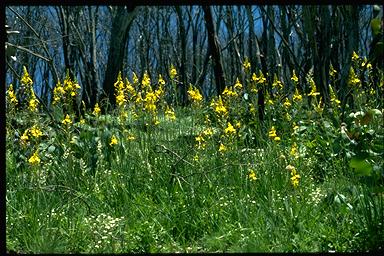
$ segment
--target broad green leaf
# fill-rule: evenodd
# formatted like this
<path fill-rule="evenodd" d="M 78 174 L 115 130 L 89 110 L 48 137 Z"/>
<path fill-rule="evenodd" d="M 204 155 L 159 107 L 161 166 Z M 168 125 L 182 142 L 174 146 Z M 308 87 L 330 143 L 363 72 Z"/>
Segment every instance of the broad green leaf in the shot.
<path fill-rule="evenodd" d="M 359 157 L 353 157 L 350 161 L 349 165 L 350 167 L 355 169 L 356 173 L 361 176 L 370 176 L 373 168 L 371 164 L 367 162 L 367 160 L 363 158 Z"/>

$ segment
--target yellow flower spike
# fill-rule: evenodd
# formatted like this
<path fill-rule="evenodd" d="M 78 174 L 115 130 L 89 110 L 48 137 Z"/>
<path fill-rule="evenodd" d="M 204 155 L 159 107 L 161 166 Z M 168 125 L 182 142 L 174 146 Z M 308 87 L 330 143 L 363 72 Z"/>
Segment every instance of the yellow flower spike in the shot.
<path fill-rule="evenodd" d="M 295 70 L 293 70 L 293 73 L 291 79 L 296 85 L 298 82 L 298 77 L 296 75 Z"/>
<path fill-rule="evenodd" d="M 352 57 L 352 61 L 356 61 L 360 58 L 358 54 L 354 51 L 353 50 Z"/>
<path fill-rule="evenodd" d="M 68 125 L 72 124 L 72 120 L 68 114 L 67 113 L 65 117 L 62 121 L 62 124 L 67 125 Z"/>
<path fill-rule="evenodd" d="M 34 137 L 37 138 L 41 137 L 43 134 L 41 130 L 34 125 L 30 130 L 30 134 Z"/>
<path fill-rule="evenodd" d="M 8 98 L 11 103 L 15 105 L 19 104 L 18 103 L 18 101 L 14 91 L 13 86 L 14 85 L 10 84 L 7 91 Z"/>
<path fill-rule="evenodd" d="M 309 96 L 315 97 L 316 95 L 320 95 L 319 91 L 318 93 L 317 90 L 316 85 L 313 79 L 314 78 L 310 78 L 309 83 L 310 83 L 311 91 L 308 95 Z"/>
<path fill-rule="evenodd" d="M 26 67 L 24 65 L 23 67 L 23 75 L 21 79 L 21 83 L 26 86 L 32 86 L 33 82 L 33 81 L 30 76 L 28 72 Z"/>
<path fill-rule="evenodd" d="M 219 147 L 219 152 L 222 153 L 226 151 L 227 149 L 227 147 L 223 144 L 221 143 Z"/>
<path fill-rule="evenodd" d="M 283 104 L 285 108 L 289 108 L 291 105 L 291 104 L 288 98 L 286 98 Z"/>
<path fill-rule="evenodd" d="M 297 88 L 295 90 L 295 94 L 293 96 L 293 101 L 296 102 L 300 102 L 302 100 L 302 96 L 299 92 Z"/>
<path fill-rule="evenodd" d="M 132 79 L 134 84 L 136 84 L 140 81 L 139 80 L 135 72 L 133 72 L 133 74 Z"/>
<path fill-rule="evenodd" d="M 231 88 L 226 87 L 225 88 L 222 94 L 225 96 L 230 97 L 234 97 L 238 96 L 237 92 L 230 89 Z"/>
<path fill-rule="evenodd" d="M 171 66 L 171 67 L 169 71 L 170 78 L 173 79 L 177 76 L 177 72 L 175 67 L 172 65 Z"/>
<path fill-rule="evenodd" d="M 40 164 L 41 161 L 39 156 L 37 150 L 36 150 L 33 155 L 29 158 L 28 162 L 32 165 L 36 165 Z"/>
<path fill-rule="evenodd" d="M 168 106 L 167 107 L 165 113 L 166 118 L 172 121 L 176 120 L 176 117 L 173 109 Z"/>
<path fill-rule="evenodd" d="M 236 82 L 234 86 L 234 89 L 238 89 L 238 90 L 242 89 L 242 85 L 239 80 L 239 77 L 238 79 L 237 77 Z"/>
<path fill-rule="evenodd" d="M 245 60 L 243 64 L 244 70 L 247 71 L 251 68 L 251 64 L 248 60 L 248 58 L 245 58 Z"/>
<path fill-rule="evenodd" d="M 191 83 L 187 92 L 190 99 L 193 103 L 197 103 L 201 102 L 203 98 L 198 89 L 199 88 L 194 87 Z"/>
<path fill-rule="evenodd" d="M 112 146 L 118 144 L 118 141 L 115 135 L 112 135 L 111 140 L 109 145 Z"/>
<path fill-rule="evenodd" d="M 335 77 L 337 73 L 337 72 L 334 68 L 332 64 L 330 65 L 330 69 L 329 73 L 331 77 Z"/>
<path fill-rule="evenodd" d="M 26 143 L 27 142 L 29 138 L 28 135 L 29 129 L 26 129 L 23 134 L 20 138 L 23 143 Z"/>
<path fill-rule="evenodd" d="M 277 135 L 276 134 L 276 130 L 274 126 L 272 126 L 269 132 L 268 136 L 272 139 L 274 139 Z"/>
<path fill-rule="evenodd" d="M 152 90 L 151 85 L 151 81 L 149 76 L 146 70 L 144 73 L 144 74 L 143 78 L 142 83 L 143 88 L 149 90 L 147 91 L 151 91 Z"/>
<path fill-rule="evenodd" d="M 250 169 L 248 174 L 248 178 L 252 181 L 256 181 L 258 178 L 257 179 L 256 174 L 254 170 Z"/>
<path fill-rule="evenodd" d="M 98 103 L 95 104 L 95 105 L 92 113 L 96 116 L 100 116 L 99 115 L 101 112 L 101 110 Z"/>
<path fill-rule="evenodd" d="M 228 122 L 227 127 L 225 130 L 225 134 L 234 134 L 236 133 L 236 129 L 234 128 L 230 122 Z"/>
<path fill-rule="evenodd" d="M 298 150 L 296 142 L 294 142 L 291 147 L 290 151 L 290 155 L 295 158 L 298 158 L 299 157 Z"/>
<path fill-rule="evenodd" d="M 35 112 L 38 110 L 38 102 L 34 96 L 34 94 L 30 100 L 29 99 L 28 107 L 30 111 Z"/>
<path fill-rule="evenodd" d="M 164 79 L 163 79 L 161 74 L 159 74 L 158 83 L 158 84 L 163 85 L 165 85 L 165 83 Z"/>

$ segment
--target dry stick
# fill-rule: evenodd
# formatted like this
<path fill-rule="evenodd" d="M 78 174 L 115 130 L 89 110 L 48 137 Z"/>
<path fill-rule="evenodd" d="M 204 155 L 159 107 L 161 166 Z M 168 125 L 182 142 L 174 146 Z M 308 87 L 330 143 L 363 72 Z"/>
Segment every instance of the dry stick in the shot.
<path fill-rule="evenodd" d="M 46 61 L 46 62 L 50 62 L 51 60 L 43 56 L 32 51 L 31 50 L 24 47 L 12 44 L 13 43 L 6 42 L 7 45 L 14 47 L 18 49 L 26 52 L 31 54 L 32 55 L 42 59 Z"/>
<path fill-rule="evenodd" d="M 182 160 L 184 162 L 192 166 L 192 167 L 196 167 L 193 164 L 186 160 L 182 157 L 180 156 L 175 152 L 171 150 L 163 145 L 159 144 L 156 144 L 155 147 L 160 147 L 164 149 L 166 151 L 170 153 L 171 153 L 176 156 L 179 160 L 176 164 L 180 161 Z"/>

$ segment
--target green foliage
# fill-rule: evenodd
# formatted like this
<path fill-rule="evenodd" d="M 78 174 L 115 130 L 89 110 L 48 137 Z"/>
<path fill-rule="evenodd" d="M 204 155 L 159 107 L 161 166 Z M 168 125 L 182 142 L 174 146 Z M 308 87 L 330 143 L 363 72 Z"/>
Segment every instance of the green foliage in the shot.
<path fill-rule="evenodd" d="M 7 101 L 6 172 L 6 193 L 7 250 L 17 252 L 52 253 L 191 252 L 245 252 L 362 251 L 380 250 L 383 240 L 383 137 L 382 106 L 379 100 L 368 100 L 366 92 L 357 86 L 353 91 L 358 100 L 360 111 L 350 110 L 346 120 L 340 120 L 337 98 L 327 107 L 318 98 L 317 87 L 308 75 L 312 90 L 306 95 L 301 95 L 297 90 L 290 95 L 283 95 L 283 84 L 275 77 L 273 87 L 266 97 L 266 121 L 260 124 L 257 119 L 257 88 L 267 86 L 263 74 L 248 77 L 248 92 L 238 81 L 232 86 L 226 88 L 222 96 L 204 104 L 196 88 L 190 86 L 191 108 L 171 107 L 166 102 L 161 87 L 154 89 L 148 79 L 144 83 L 124 81 L 120 76 L 116 85 L 117 109 L 102 115 L 99 104 L 75 120 L 73 108 L 58 97 L 50 117 L 26 108 L 16 113 L 11 101 Z M 74 97 L 68 91 L 74 83 L 67 79 L 63 88 L 65 96 Z"/>

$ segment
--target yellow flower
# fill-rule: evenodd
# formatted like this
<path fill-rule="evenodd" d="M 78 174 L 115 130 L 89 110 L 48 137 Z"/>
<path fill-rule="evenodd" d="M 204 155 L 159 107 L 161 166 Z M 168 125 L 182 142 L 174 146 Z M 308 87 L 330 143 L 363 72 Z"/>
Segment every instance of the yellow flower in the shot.
<path fill-rule="evenodd" d="M 32 97 L 29 102 L 29 110 L 33 112 L 37 111 L 38 102 L 35 97 Z"/>
<path fill-rule="evenodd" d="M 227 109 L 224 105 L 222 101 L 221 96 L 219 96 L 219 98 L 216 103 L 213 99 L 212 101 L 213 102 L 209 105 L 214 108 L 214 110 L 217 114 L 222 115 L 224 116 L 228 114 L 228 110 Z"/>
<path fill-rule="evenodd" d="M 27 142 L 28 138 L 29 139 L 28 135 L 29 129 L 26 129 L 23 134 L 20 138 L 23 143 Z"/>
<path fill-rule="evenodd" d="M 294 142 L 291 147 L 290 151 L 290 155 L 294 157 L 294 158 L 298 158 L 299 157 L 298 152 L 298 150 L 296 142 Z"/>
<path fill-rule="evenodd" d="M 230 97 L 232 96 L 235 97 L 238 95 L 236 91 L 234 91 L 227 87 L 226 86 L 222 94 L 225 96 Z"/>
<path fill-rule="evenodd" d="M 41 137 L 43 134 L 41 130 L 34 125 L 30 130 L 30 134 L 34 137 L 37 138 Z"/>
<path fill-rule="evenodd" d="M 167 107 L 165 113 L 165 114 L 168 119 L 173 121 L 176 120 L 176 117 L 173 109 L 168 106 Z"/>
<path fill-rule="evenodd" d="M 21 83 L 26 86 L 32 86 L 33 82 L 33 80 L 31 79 L 29 74 L 25 66 L 23 66 L 23 75 L 21 79 Z"/>
<path fill-rule="evenodd" d="M 136 84 L 140 81 L 139 80 L 136 74 L 135 73 L 134 71 L 133 74 L 132 79 L 134 84 Z"/>
<path fill-rule="evenodd" d="M 297 172 L 295 167 L 291 165 L 287 165 L 289 166 L 286 166 L 286 170 L 290 171 L 291 175 L 291 179 L 290 177 L 291 183 L 295 189 L 299 184 L 299 181 L 301 177 Z"/>
<path fill-rule="evenodd" d="M 269 136 L 272 140 L 273 139 L 277 136 L 276 134 L 276 130 L 274 126 L 272 126 L 269 132 Z"/>
<path fill-rule="evenodd" d="M 203 98 L 198 89 L 199 88 L 193 87 L 190 83 L 189 90 L 187 92 L 189 96 L 189 97 L 193 102 L 197 102 L 197 103 L 202 101 Z"/>
<path fill-rule="evenodd" d="M 298 102 L 302 100 L 302 96 L 299 92 L 297 88 L 295 90 L 295 94 L 293 96 L 293 101 Z"/>
<path fill-rule="evenodd" d="M 301 177 L 299 174 L 296 174 L 292 176 L 291 179 L 291 183 L 295 189 L 296 188 L 297 188 L 299 184 L 299 181 Z"/>
<path fill-rule="evenodd" d="M 239 121 L 235 124 L 236 128 L 240 129 L 239 128 L 241 127 L 241 122 Z"/>
<path fill-rule="evenodd" d="M 354 86 L 359 85 L 361 82 L 357 75 L 356 75 L 354 70 L 352 66 L 350 69 L 348 83 L 349 85 Z"/>
<path fill-rule="evenodd" d="M 69 115 L 67 113 L 65 117 L 63 121 L 62 119 L 62 124 L 67 125 L 72 124 L 72 121 Z"/>
<path fill-rule="evenodd" d="M 355 61 L 359 59 L 359 56 L 354 50 L 352 56 L 352 61 Z"/>
<path fill-rule="evenodd" d="M 135 136 L 131 134 L 129 134 L 127 138 L 129 140 L 135 140 Z"/>
<path fill-rule="evenodd" d="M 33 155 L 29 158 L 28 162 L 32 165 L 36 165 L 40 164 L 41 161 L 38 154 L 37 150 L 36 150 Z"/>
<path fill-rule="evenodd" d="M 114 134 L 112 137 L 109 145 L 112 146 L 118 144 L 118 141 L 116 137 L 115 136 Z"/>
<path fill-rule="evenodd" d="M 206 146 L 204 137 L 203 137 L 201 133 L 199 136 L 195 137 L 195 139 L 198 143 L 197 145 L 198 149 L 202 148 L 203 150 L 205 147 Z"/>
<path fill-rule="evenodd" d="M 221 143 L 219 147 L 219 152 L 221 152 L 221 153 L 226 151 L 227 149 L 227 147 L 223 144 Z"/>
<path fill-rule="evenodd" d="M 291 78 L 291 79 L 296 85 L 298 82 L 298 78 L 295 73 L 295 70 L 293 70 L 293 74 Z"/>
<path fill-rule="evenodd" d="M 94 109 L 92 113 L 96 116 L 100 116 L 99 115 L 101 111 L 101 110 L 98 103 L 96 103 L 94 107 Z"/>
<path fill-rule="evenodd" d="M 121 90 L 116 97 L 116 103 L 120 106 L 124 104 L 125 101 L 126 103 L 125 94 L 124 96 L 124 91 Z"/>
<path fill-rule="evenodd" d="M 337 107 L 340 107 L 341 101 L 339 100 L 338 99 L 331 85 L 329 85 L 330 95 L 330 99 L 331 97 L 330 101 L 336 104 Z"/>
<path fill-rule="evenodd" d="M 163 85 L 165 85 L 165 82 L 161 75 L 162 74 L 159 74 L 158 83 L 158 84 Z"/>
<path fill-rule="evenodd" d="M 331 77 L 335 77 L 337 73 L 337 72 L 334 68 L 332 64 L 330 65 L 330 69 L 329 73 Z"/>
<path fill-rule="evenodd" d="M 205 136 L 209 137 L 213 135 L 213 132 L 212 128 L 208 128 L 206 129 L 202 132 Z"/>
<path fill-rule="evenodd" d="M 231 133 L 235 134 L 236 133 L 236 129 L 234 128 L 230 122 L 229 121 L 226 130 L 225 128 L 225 133 L 227 134 L 231 134 Z"/>
<path fill-rule="evenodd" d="M 272 87 L 277 89 L 279 90 L 283 89 L 283 85 L 281 81 L 278 79 L 276 73 L 274 76 L 274 80 L 272 86 Z"/>
<path fill-rule="evenodd" d="M 174 66 L 172 64 L 169 72 L 169 74 L 171 79 L 173 79 L 177 76 L 177 72 Z"/>
<path fill-rule="evenodd" d="M 18 101 L 16 97 L 15 93 L 13 89 L 13 86 L 14 85 L 10 84 L 7 92 L 8 94 L 8 98 L 11 103 L 15 105 L 19 104 L 18 103 Z"/>
<path fill-rule="evenodd" d="M 254 170 L 250 169 L 248 174 L 248 178 L 252 181 L 258 180 L 257 179 L 256 175 L 254 171 Z"/>
<path fill-rule="evenodd" d="M 251 65 L 249 61 L 248 62 L 248 58 L 245 58 L 245 60 L 243 64 L 243 66 L 246 71 L 250 69 Z"/>
<path fill-rule="evenodd" d="M 292 105 L 291 104 L 288 98 L 286 98 L 283 104 L 284 106 L 284 107 L 288 108 Z"/>
<path fill-rule="evenodd" d="M 252 80 L 256 82 L 257 84 L 261 84 L 266 82 L 266 79 L 263 74 L 261 70 L 259 72 L 259 76 L 257 76 L 254 72 L 252 75 Z"/>
<path fill-rule="evenodd" d="M 234 89 L 240 89 L 238 90 L 242 89 L 242 85 L 239 80 L 237 77 L 236 82 L 234 86 Z"/>
<path fill-rule="evenodd" d="M 145 103 L 144 108 L 149 112 L 150 112 L 154 113 L 156 110 L 156 104 L 155 106 L 157 99 L 156 94 L 152 92 L 150 92 L 146 94 L 144 101 Z"/>
<path fill-rule="evenodd" d="M 311 91 L 308 95 L 308 96 L 312 96 L 315 97 L 315 96 L 320 94 L 321 93 L 317 92 L 316 84 L 315 83 L 313 79 L 314 78 L 310 78 L 309 83 L 310 83 Z"/>
<path fill-rule="evenodd" d="M 152 90 L 150 82 L 150 78 L 146 70 L 144 73 L 144 74 L 142 82 L 142 85 L 144 89 L 147 88 L 148 88 L 149 91 Z"/>

